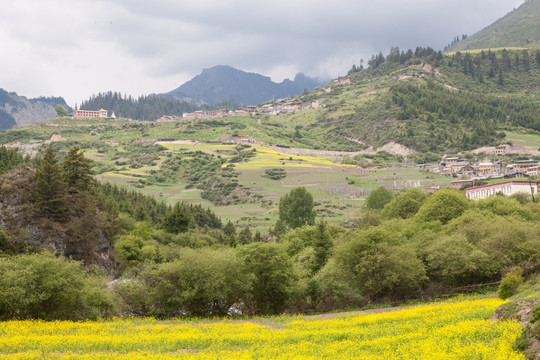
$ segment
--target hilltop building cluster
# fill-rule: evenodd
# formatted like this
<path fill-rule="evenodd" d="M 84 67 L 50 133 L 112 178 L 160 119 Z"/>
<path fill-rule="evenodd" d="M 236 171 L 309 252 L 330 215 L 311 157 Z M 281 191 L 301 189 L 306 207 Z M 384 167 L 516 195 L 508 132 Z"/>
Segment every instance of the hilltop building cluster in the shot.
<path fill-rule="evenodd" d="M 233 110 L 220 110 L 198 111 L 191 113 L 184 113 L 182 119 L 186 120 L 199 119 L 204 119 L 221 118 L 231 116 L 247 116 L 259 114 L 266 114 L 272 116 L 298 111 L 323 108 L 325 105 L 319 105 L 318 101 L 306 103 L 296 99 L 290 100 L 281 99 L 274 102 L 253 106 L 248 106 L 244 108 L 240 108 Z"/>
<path fill-rule="evenodd" d="M 466 159 L 458 157 L 447 157 L 442 159 L 440 163 L 434 165 L 420 164 L 418 166 L 442 175 L 453 176 L 459 176 L 466 179 L 475 178 L 513 178 L 526 177 L 540 174 L 540 162 L 532 159 L 517 161 L 504 165 L 502 159 L 494 161 L 490 160 L 476 161 L 470 161 Z M 500 155 L 505 155 L 505 145 L 495 147 L 495 154 Z"/>
<path fill-rule="evenodd" d="M 108 110 L 101 108 L 101 109 L 97 111 L 87 110 L 75 110 L 75 111 L 72 115 L 72 117 L 77 118 L 102 118 L 106 119 L 108 118 L 112 119 L 116 118 L 116 116 L 114 112 L 114 110 L 109 118 L 108 114 Z"/>

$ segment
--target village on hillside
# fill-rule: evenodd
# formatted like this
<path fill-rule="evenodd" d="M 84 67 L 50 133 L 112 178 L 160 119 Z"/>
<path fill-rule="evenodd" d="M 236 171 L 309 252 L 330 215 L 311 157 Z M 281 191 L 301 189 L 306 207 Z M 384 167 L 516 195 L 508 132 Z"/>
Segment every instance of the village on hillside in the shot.
<path fill-rule="evenodd" d="M 203 119 L 210 119 L 227 117 L 232 116 L 248 116 L 258 114 L 264 114 L 272 116 L 298 111 L 323 108 L 325 105 L 319 105 L 318 101 L 312 102 L 305 102 L 295 99 L 282 99 L 268 103 L 254 106 L 249 106 L 232 110 L 212 110 L 204 111 L 202 110 L 191 113 L 184 113 L 182 117 L 176 116 L 163 116 L 155 121 L 160 122 L 171 122 L 184 120 Z"/>

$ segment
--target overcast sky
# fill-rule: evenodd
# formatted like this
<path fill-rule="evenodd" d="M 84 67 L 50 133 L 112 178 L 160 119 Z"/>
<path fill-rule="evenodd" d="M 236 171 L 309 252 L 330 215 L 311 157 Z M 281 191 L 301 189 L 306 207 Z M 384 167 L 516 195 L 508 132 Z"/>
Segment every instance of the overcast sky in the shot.
<path fill-rule="evenodd" d="M 134 95 L 168 92 L 200 73 L 202 69 L 218 65 L 229 65 L 242 70 L 269 76 L 277 83 L 301 71 L 308 75 L 336 77 L 345 74 L 352 64 L 381 51 L 386 54 L 392 45 L 405 49 L 428 45 L 440 51 L 457 34 L 472 34 L 493 22 L 521 4 L 522 0 L 298 0 L 0 0 L 0 87 L 28 97 L 49 96 L 63 96 L 71 107 L 95 93 L 111 90 Z"/>

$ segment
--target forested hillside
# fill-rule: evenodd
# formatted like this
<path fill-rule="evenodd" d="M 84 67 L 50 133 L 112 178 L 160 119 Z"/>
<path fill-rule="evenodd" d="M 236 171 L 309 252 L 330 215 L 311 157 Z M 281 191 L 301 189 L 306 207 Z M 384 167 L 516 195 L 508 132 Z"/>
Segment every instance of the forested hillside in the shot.
<path fill-rule="evenodd" d="M 197 110 L 197 106 L 183 101 L 155 95 L 142 96 L 135 98 L 118 93 L 109 91 L 109 92 L 91 96 L 88 100 L 84 101 L 80 104 L 79 109 L 90 110 L 98 110 L 101 108 L 108 110 L 110 116 L 113 111 L 117 117 L 128 118 L 138 120 L 154 121 L 162 116 L 167 115 L 181 116 L 185 112 L 191 112 Z"/>
<path fill-rule="evenodd" d="M 511 47 L 536 46 L 540 45 L 540 0 L 526 0 L 523 4 L 489 26 L 476 33 L 475 34 L 455 43 L 446 50 L 448 51 L 461 51 L 466 50 Z"/>
<path fill-rule="evenodd" d="M 323 91 L 308 95 L 307 98 L 316 98 L 327 106 L 306 129 L 321 127 L 329 134 L 346 139 L 359 140 L 369 145 L 380 146 L 392 140 L 422 152 L 431 151 L 435 152 L 468 150 L 485 145 L 494 145 L 504 140 L 504 130 L 521 128 L 536 131 L 540 130 L 540 104 L 537 97 L 539 90 L 537 85 L 540 80 L 540 50 L 504 50 L 446 55 L 429 48 L 403 51 L 393 47 L 387 56 L 380 54 L 372 57 L 367 69 L 354 65 L 346 78 L 335 81 Z"/>

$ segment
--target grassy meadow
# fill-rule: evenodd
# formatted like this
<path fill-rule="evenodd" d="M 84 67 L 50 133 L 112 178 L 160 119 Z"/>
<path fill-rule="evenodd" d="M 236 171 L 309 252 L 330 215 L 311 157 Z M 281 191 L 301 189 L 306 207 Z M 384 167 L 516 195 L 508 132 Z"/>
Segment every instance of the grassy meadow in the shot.
<path fill-rule="evenodd" d="M 345 359 L 492 359 L 517 360 L 525 359 L 524 355 L 513 350 L 512 345 L 521 331 L 520 323 L 513 321 L 496 322 L 491 320 L 494 310 L 504 302 L 498 299 L 477 299 L 457 298 L 450 301 L 406 308 L 401 310 L 370 314 L 359 313 L 331 316 L 283 316 L 268 318 L 255 318 L 236 320 L 190 320 L 118 319 L 78 322 L 10 321 L 0 323 L 0 359 L 194 359 L 317 359 L 322 358 Z"/>
<path fill-rule="evenodd" d="M 245 117 L 180 123 L 155 123 L 120 120 L 111 121 L 95 120 L 55 120 L 44 124 L 21 127 L 0 133 L 0 143 L 16 145 L 28 154 L 35 155 L 42 146 L 49 143 L 57 150 L 64 151 L 74 145 L 80 146 L 88 157 L 94 160 L 97 177 L 100 181 L 113 183 L 151 195 L 170 204 L 180 201 L 198 203 L 210 208 L 226 222 L 230 220 L 241 226 L 249 225 L 254 230 L 266 231 L 277 219 L 277 204 L 282 196 L 296 186 L 304 186 L 313 194 L 319 216 L 329 222 L 339 222 L 358 217 L 365 196 L 361 189 L 371 189 L 381 185 L 398 188 L 413 186 L 427 187 L 448 184 L 452 179 L 423 172 L 415 168 L 397 167 L 364 169 L 355 165 L 343 164 L 345 158 L 322 151 L 313 151 L 311 155 L 289 154 L 290 149 L 268 146 L 265 141 L 291 146 L 302 146 L 291 136 L 295 131 L 295 126 L 308 127 L 314 120 L 316 112 L 307 111 L 287 114 L 287 121 L 274 125 L 272 117 L 263 117 L 257 125 L 257 119 Z M 230 165 L 237 173 L 237 181 L 239 185 L 260 197 L 263 201 L 247 201 L 220 207 L 201 197 L 202 190 L 196 186 L 190 187 L 183 176 L 187 169 L 180 169 L 166 179 L 156 180 L 163 172 L 170 172 L 166 161 L 175 156 L 182 157 L 182 161 L 192 159 L 198 151 L 223 160 L 222 169 Z M 248 134 L 256 139 L 257 143 L 241 151 L 236 150 L 238 145 L 219 141 L 221 137 L 235 133 L 242 135 Z M 272 180 L 264 175 L 267 169 L 284 169 L 287 177 L 278 180 Z M 232 158 L 246 151 L 254 151 L 253 156 L 231 163 Z M 324 144 L 311 129 L 310 134 L 319 144 Z M 371 96 L 357 98 L 363 102 Z M 174 141 L 155 141 L 159 139 L 174 139 Z"/>

